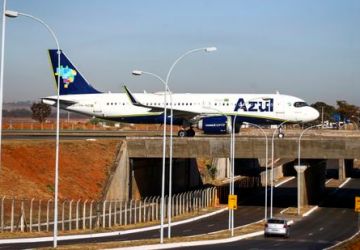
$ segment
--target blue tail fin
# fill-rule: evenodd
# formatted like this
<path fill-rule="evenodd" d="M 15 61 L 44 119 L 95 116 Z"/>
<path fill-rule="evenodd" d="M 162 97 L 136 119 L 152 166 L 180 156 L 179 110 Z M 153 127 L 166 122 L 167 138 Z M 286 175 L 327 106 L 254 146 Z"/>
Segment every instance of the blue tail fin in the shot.
<path fill-rule="evenodd" d="M 58 57 L 56 48 L 49 50 L 49 54 L 51 61 L 54 76 L 57 83 L 57 77 L 60 73 L 60 95 L 77 94 L 92 94 L 101 93 L 90 85 L 83 77 L 80 73 L 65 55 L 61 50 L 60 57 L 60 69 L 58 69 Z"/>

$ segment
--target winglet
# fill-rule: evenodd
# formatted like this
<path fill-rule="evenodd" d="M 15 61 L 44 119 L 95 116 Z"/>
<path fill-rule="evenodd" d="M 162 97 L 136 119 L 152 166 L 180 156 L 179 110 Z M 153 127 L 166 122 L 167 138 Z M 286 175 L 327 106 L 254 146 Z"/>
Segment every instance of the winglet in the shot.
<path fill-rule="evenodd" d="M 125 92 L 133 105 L 138 106 L 145 106 L 136 100 L 136 99 L 125 85 L 123 87 Z"/>

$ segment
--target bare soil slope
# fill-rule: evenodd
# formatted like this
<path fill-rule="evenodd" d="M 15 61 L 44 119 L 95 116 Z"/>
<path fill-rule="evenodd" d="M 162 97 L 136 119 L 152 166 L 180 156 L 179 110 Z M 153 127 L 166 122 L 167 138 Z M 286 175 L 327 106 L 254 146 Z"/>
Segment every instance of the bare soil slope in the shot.
<path fill-rule="evenodd" d="M 54 193 L 55 153 L 55 141 L 44 141 L 38 140 L 34 141 L 24 140 L 22 141 L 3 141 L 2 152 L 2 165 L 0 171 L 0 196 L 23 198 L 47 199 L 53 197 Z M 59 199 L 99 199 L 109 171 L 116 156 L 117 147 L 121 142 L 113 140 L 100 140 L 96 141 L 74 140 L 69 141 L 60 141 L 60 148 L 59 175 Z"/>

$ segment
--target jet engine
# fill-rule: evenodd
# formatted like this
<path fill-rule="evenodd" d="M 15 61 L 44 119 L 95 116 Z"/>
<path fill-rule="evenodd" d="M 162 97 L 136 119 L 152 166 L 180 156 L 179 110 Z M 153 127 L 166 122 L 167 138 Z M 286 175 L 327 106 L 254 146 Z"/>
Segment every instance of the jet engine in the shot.
<path fill-rule="evenodd" d="M 231 118 L 229 118 L 225 116 L 214 116 L 212 117 L 206 117 L 199 121 L 198 124 L 198 128 L 204 131 L 205 134 L 223 134 L 230 133 L 231 131 Z"/>

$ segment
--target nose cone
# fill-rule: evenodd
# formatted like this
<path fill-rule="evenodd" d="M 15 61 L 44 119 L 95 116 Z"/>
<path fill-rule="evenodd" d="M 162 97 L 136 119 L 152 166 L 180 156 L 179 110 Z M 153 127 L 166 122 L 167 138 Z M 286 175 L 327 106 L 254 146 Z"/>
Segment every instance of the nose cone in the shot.
<path fill-rule="evenodd" d="M 309 121 L 313 121 L 319 118 L 320 115 L 318 111 L 314 108 L 310 107 L 310 109 L 308 115 L 308 119 Z"/>

